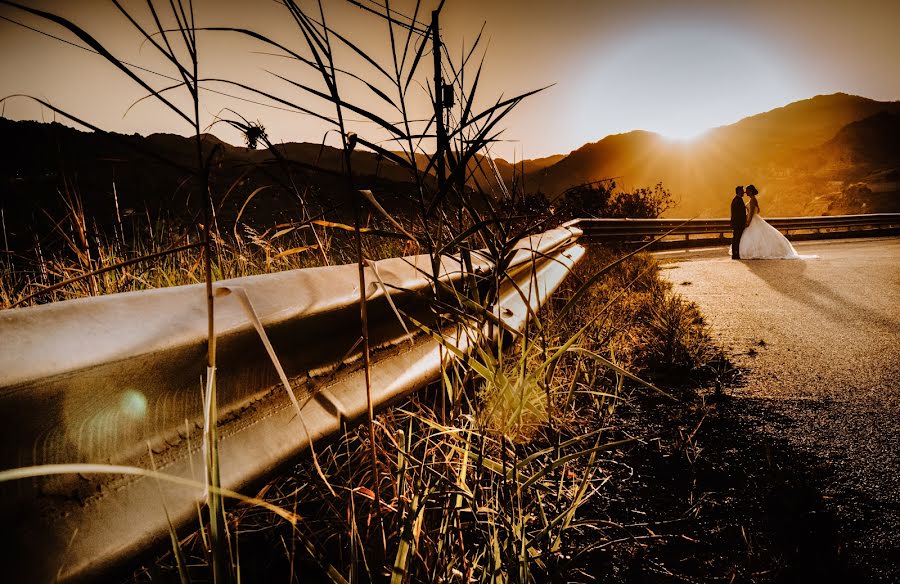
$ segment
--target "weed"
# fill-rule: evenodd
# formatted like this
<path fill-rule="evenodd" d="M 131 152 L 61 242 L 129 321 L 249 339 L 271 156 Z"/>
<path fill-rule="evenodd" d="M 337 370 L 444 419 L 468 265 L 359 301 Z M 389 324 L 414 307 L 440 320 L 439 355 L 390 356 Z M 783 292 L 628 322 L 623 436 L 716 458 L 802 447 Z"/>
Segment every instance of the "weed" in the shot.
<path fill-rule="evenodd" d="M 656 264 L 647 256 L 618 257 L 602 251 L 578 270 L 578 282 L 560 292 L 564 300 L 530 316 L 524 335 L 516 344 L 487 333 L 498 318 L 491 312 L 521 237 L 543 228 L 554 216 L 519 222 L 498 214 L 495 200 L 467 180 L 487 162 L 502 119 L 531 92 L 501 100 L 481 112 L 473 108 L 481 66 L 469 85 L 463 72 L 481 37 L 455 65 L 440 42 L 437 10 L 429 27 L 419 21 L 419 9 L 402 25 L 386 2 L 383 11 L 366 6 L 390 31 L 394 67 L 383 68 L 359 46 L 329 26 L 323 2 L 310 12 L 291 0 L 284 0 L 286 15 L 292 21 L 304 55 L 257 32 L 235 27 L 201 29 L 195 26 L 191 3 L 169 2 L 174 29 L 164 27 L 152 1 L 148 5 L 154 26 L 147 28 L 116 2 L 139 36 L 175 68 L 193 107 L 185 112 L 114 57 L 89 34 L 63 18 L 29 8 L 18 8 L 67 28 L 193 128 L 197 158 L 189 173 L 203 219 L 192 225 L 145 225 L 151 243 L 126 245 L 126 229 L 118 228 L 112 238 L 89 237 L 89 224 L 75 194 L 68 197 L 67 229 L 59 229 L 66 247 L 49 256 L 37 243 L 33 263 L 0 279 L 0 295 L 6 306 L 188 282 L 206 283 L 209 330 L 203 401 L 207 504 L 198 535 L 172 541 L 181 578 L 197 558 L 207 565 L 215 582 L 239 580 L 251 561 L 249 534 L 257 530 L 285 554 L 281 561 L 294 579 L 311 568 L 332 581 L 539 581 L 573 570 L 585 540 L 614 541 L 607 524 L 582 512 L 616 475 L 607 454 L 637 439 L 615 431 L 613 415 L 631 383 L 663 391 L 640 376 L 659 361 L 674 375 L 694 367 L 705 357 L 706 339 L 696 310 L 680 301 L 658 277 Z M 368 371 L 365 264 L 381 255 L 398 255 L 401 250 L 426 252 L 432 259 L 431 279 L 437 325 L 432 333 L 452 352 L 444 331 L 475 330 L 472 354 L 443 370 L 441 382 L 376 418 L 370 398 L 367 425 L 348 429 L 318 453 L 314 465 L 301 464 L 293 475 L 265 487 L 256 498 L 226 514 L 219 476 L 213 280 L 225 277 L 331 262 L 353 262 L 359 266 L 361 356 Z M 204 152 L 199 117 L 202 87 L 226 84 L 308 114 L 308 100 L 334 108 L 334 115 L 314 114 L 334 127 L 341 139 L 343 186 L 338 188 L 351 213 L 327 218 L 304 205 L 297 220 L 259 230 L 239 221 L 258 188 L 246 198 L 232 229 L 220 229 L 215 196 L 210 186 L 212 152 Z M 319 74 L 326 91 L 282 77 L 296 94 L 278 97 L 232 79 L 200 79 L 198 37 L 198 31 L 249 37 L 294 59 L 299 68 Z M 405 202 L 415 211 L 409 216 L 390 215 L 352 167 L 355 148 L 366 148 L 408 172 L 415 189 Z M 428 102 L 435 112 L 417 123 L 407 100 L 429 45 L 433 52 L 435 81 Z M 259 125 L 239 116 L 226 122 L 244 130 L 250 144 L 266 146 L 280 163 L 287 163 Z M 402 122 L 394 123 L 351 102 L 362 91 L 375 94 L 394 109 Z M 399 153 L 371 136 L 352 133 L 344 123 L 347 112 L 364 118 L 401 149 Z M 467 273 L 457 289 L 437 278 L 440 263 L 446 255 L 458 255 Z M 360 74 L 342 70 L 333 55 L 346 49 L 362 58 L 369 70 Z M 488 277 L 471 268 L 475 252 L 490 260 L 496 268 Z M 425 152 L 423 140 L 439 137 L 433 152 Z M 289 185 L 300 202 L 308 192 Z M 655 192 L 664 204 L 667 194 L 659 187 Z M 374 85 L 377 78 L 391 93 Z"/>
<path fill-rule="evenodd" d="M 631 394 L 626 376 L 596 365 L 584 352 L 595 352 L 616 363 L 642 364 L 641 353 L 647 346 L 665 347 L 666 335 L 651 324 L 654 304 L 664 298 L 653 258 L 639 255 L 607 272 L 566 319 L 553 319 L 564 302 L 579 287 L 575 277 L 559 294 L 560 300 L 545 307 L 529 331 L 530 342 L 500 346 L 477 356 L 482 375 L 460 365 L 448 370 L 443 380 L 376 417 L 374 450 L 368 428 L 348 429 L 318 453 L 318 461 L 337 497 L 322 483 L 314 466 L 305 463 L 266 486 L 261 494 L 271 503 L 293 509 L 305 519 L 301 528 L 309 539 L 320 543 L 319 555 L 302 557 L 276 542 L 289 541 L 290 532 L 267 512 L 245 506 L 230 514 L 234 529 L 257 551 L 260 574 L 289 572 L 295 577 L 331 567 L 350 579 L 447 582 L 546 581 L 558 574 L 577 575 L 586 548 L 619 541 L 621 529 L 598 513 L 594 500 L 611 497 L 620 469 L 616 453 L 635 440 L 620 431 L 614 411 Z M 383 495 L 379 507 L 383 518 L 386 556 L 382 569 L 369 542 L 377 528 L 372 470 L 366 461 L 375 450 Z M 586 280 L 616 254 L 594 249 L 576 271 L 577 279 Z M 694 428 L 681 433 L 682 448 L 691 461 L 702 453 Z M 553 362 L 556 349 L 578 335 L 580 352 L 568 352 Z M 452 388 L 455 405 L 447 416 L 435 405 Z M 681 342 L 704 342 L 701 324 Z M 707 354 L 697 347 L 687 355 Z M 611 307 L 598 317 L 600 307 Z"/>

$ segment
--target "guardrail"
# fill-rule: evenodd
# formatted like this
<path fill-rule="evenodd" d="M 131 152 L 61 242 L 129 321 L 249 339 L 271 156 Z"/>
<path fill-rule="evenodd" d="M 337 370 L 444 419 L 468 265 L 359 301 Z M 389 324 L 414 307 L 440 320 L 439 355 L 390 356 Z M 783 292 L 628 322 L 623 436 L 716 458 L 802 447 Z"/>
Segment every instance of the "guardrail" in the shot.
<path fill-rule="evenodd" d="M 731 242 L 731 228 L 729 218 L 705 219 L 577 219 L 567 224 L 583 230 L 585 240 L 593 242 L 641 243 L 652 240 L 672 231 L 670 235 L 654 245 L 656 249 L 710 245 L 725 245 Z M 766 218 L 767 222 L 793 240 L 900 235 L 900 213 L 810 217 L 788 217 Z"/>
<path fill-rule="evenodd" d="M 0 523 L 8 536 L 0 550 L 0 564 L 11 581 L 36 582 L 92 580 L 124 566 L 133 557 L 167 540 L 168 518 L 179 528 L 196 521 L 197 502 L 203 499 L 202 404 L 201 375 L 205 372 L 206 298 L 203 284 L 95 297 L 0 311 L 0 470 L 55 463 L 101 463 L 153 468 L 194 485 L 117 475 L 63 475 L 0 483 Z M 313 442 L 366 417 L 366 385 L 359 357 L 359 294 L 356 264 L 291 271 L 217 282 L 215 320 L 218 343 L 219 447 L 222 486 L 243 490 L 291 462 Z M 370 372 L 373 403 L 379 409 L 437 379 L 451 357 L 445 346 L 423 335 L 411 335 L 397 317 L 395 308 L 435 328 L 439 323 L 432 311 L 435 279 L 450 287 L 466 278 L 493 277 L 494 266 L 488 258 L 473 251 L 471 272 L 466 272 L 458 258 L 441 258 L 436 270 L 429 255 L 375 261 L 365 270 L 372 351 Z M 561 227 L 520 241 L 511 257 L 492 310 L 502 327 L 521 331 L 529 315 L 550 296 L 584 254 L 577 227 Z M 262 338 L 270 342 L 301 405 L 299 416 L 283 388 Z M 443 331 L 447 342 L 467 352 L 478 330 L 459 325 Z M 489 335 L 497 334 L 499 327 L 490 324 Z M 265 335 L 253 326 L 256 319 Z"/>
<path fill-rule="evenodd" d="M 151 468 L 151 461 L 159 471 L 185 481 L 203 482 L 201 375 L 205 372 L 206 300 L 202 284 L 106 296 L 0 311 L 0 470 L 55 463 L 105 463 Z M 216 323 L 218 344 L 219 444 L 222 486 L 240 491 L 276 472 L 315 442 L 366 416 L 366 384 L 359 360 L 359 298 L 357 265 L 299 270 L 216 282 Z M 203 497 L 203 488 L 120 475 L 61 475 L 0 484 L 0 523 L 11 536 L 0 549 L 0 561 L 13 581 L 41 582 L 89 580 L 119 568 L 138 554 L 166 541 L 169 519 L 180 528 L 196 520 L 196 505 Z M 376 261 L 366 269 L 372 359 L 370 371 L 373 402 L 378 410 L 437 379 L 451 357 L 435 339 L 412 335 L 397 317 L 396 308 L 435 328 L 438 322 L 432 311 L 435 279 L 452 288 L 466 278 L 492 276 L 494 267 L 487 257 L 473 252 L 471 273 L 455 258 L 442 258 L 436 267 L 426 255 Z M 683 220 L 582 219 L 519 242 L 492 309 L 502 327 L 521 331 L 529 315 L 551 295 L 586 251 L 578 242 L 583 231 L 589 241 L 643 242 L 674 229 L 662 247 L 727 243 L 730 230 L 727 219 Z M 767 219 L 791 238 L 899 234 L 900 214 Z M 299 416 L 282 387 L 263 339 L 271 344 L 301 405 Z M 445 342 L 469 351 L 473 329 L 458 327 L 444 331 Z"/>

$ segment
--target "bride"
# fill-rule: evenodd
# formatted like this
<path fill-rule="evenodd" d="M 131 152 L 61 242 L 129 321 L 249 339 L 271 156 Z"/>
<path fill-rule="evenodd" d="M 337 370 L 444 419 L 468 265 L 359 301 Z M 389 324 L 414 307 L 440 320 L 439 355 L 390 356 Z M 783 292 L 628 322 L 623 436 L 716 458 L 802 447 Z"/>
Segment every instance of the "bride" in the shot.
<path fill-rule="evenodd" d="M 750 185 L 744 190 L 749 197 L 748 210 L 748 221 L 740 240 L 739 249 L 740 259 L 802 259 L 786 237 L 760 217 L 760 209 L 756 196 L 758 192 L 754 185 Z"/>

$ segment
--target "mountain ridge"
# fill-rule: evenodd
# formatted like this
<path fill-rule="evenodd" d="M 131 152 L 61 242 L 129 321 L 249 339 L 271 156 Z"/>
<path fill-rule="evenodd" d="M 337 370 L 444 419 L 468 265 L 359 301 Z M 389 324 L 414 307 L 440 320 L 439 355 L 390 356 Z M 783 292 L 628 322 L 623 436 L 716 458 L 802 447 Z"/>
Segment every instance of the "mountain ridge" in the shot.
<path fill-rule="evenodd" d="M 744 118 L 733 124 L 717 127 L 690 141 L 674 141 L 652 132 L 641 130 L 611 135 L 580 147 L 555 164 L 526 176 L 526 183 L 533 185 L 551 199 L 558 197 L 568 188 L 576 184 L 614 177 L 630 187 L 644 186 L 661 182 L 682 199 L 673 212 L 678 214 L 711 216 L 724 214 L 723 199 L 738 184 L 756 183 L 765 196 L 770 195 L 769 211 L 787 214 L 818 214 L 828 210 L 813 202 L 824 195 L 835 196 L 846 175 L 823 175 L 816 169 L 804 168 L 815 158 L 814 151 L 822 148 L 846 126 L 882 112 L 900 115 L 900 101 L 883 102 L 843 93 L 816 96 Z M 900 166 L 900 157 L 891 154 L 877 162 L 883 167 Z M 873 172 L 887 170 L 874 167 L 867 159 L 858 162 Z M 874 133 L 889 134 L 889 128 L 878 128 L 876 119 Z M 855 176 L 856 181 L 866 176 Z"/>
<path fill-rule="evenodd" d="M 678 197 L 679 205 L 668 214 L 686 216 L 724 216 L 727 200 L 736 184 L 756 183 L 766 215 L 827 214 L 850 186 L 863 183 L 880 197 L 868 210 L 900 210 L 900 193 L 891 178 L 900 174 L 900 150 L 896 116 L 900 116 L 900 101 L 879 101 L 838 92 L 801 100 L 718 127 L 691 141 L 673 141 L 646 129 L 610 135 L 564 154 L 511 162 L 498 157 L 492 161 L 506 189 L 497 189 L 494 169 L 469 178 L 499 199 L 509 192 L 542 193 L 552 200 L 574 185 L 609 178 L 630 189 L 661 183 Z M 84 132 L 58 123 L 16 122 L 0 117 L 0 184 L 6 184 L 1 201 L 8 221 L 25 225 L 46 220 L 39 209 L 62 213 L 57 192 L 62 173 L 86 195 L 86 206 L 96 208 L 98 221 L 112 214 L 113 182 L 122 206 L 145 212 L 196 208 L 184 191 L 185 171 L 196 163 L 196 147 L 192 138 L 160 132 L 147 136 Z M 203 136 L 204 157 L 216 150 L 216 190 L 228 194 L 221 206 L 222 220 L 232 219 L 248 196 L 261 186 L 269 185 L 264 195 L 253 199 L 244 216 L 261 218 L 296 205 L 298 194 L 284 187 L 297 177 L 306 183 L 302 195 L 324 207 L 341 204 L 343 156 L 339 149 L 316 143 L 292 142 L 273 146 L 291 168 L 277 168 L 273 152 L 231 145 L 208 133 Z M 353 152 L 354 171 L 388 206 L 401 205 L 413 187 L 407 170 L 362 148 Z M 160 159 L 171 160 L 183 170 L 168 168 Z M 424 169 L 424 154 L 416 162 Z"/>

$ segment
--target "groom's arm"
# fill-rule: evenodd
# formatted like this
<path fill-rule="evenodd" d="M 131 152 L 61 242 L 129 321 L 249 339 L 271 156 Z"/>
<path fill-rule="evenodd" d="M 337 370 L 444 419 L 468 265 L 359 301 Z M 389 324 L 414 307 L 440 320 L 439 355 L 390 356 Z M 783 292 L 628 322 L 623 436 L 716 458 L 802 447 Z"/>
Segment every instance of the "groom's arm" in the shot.
<path fill-rule="evenodd" d="M 746 222 L 746 209 L 743 204 L 735 200 L 732 200 L 730 211 L 731 217 L 731 224 L 732 228 L 743 227 L 739 224 L 742 217 L 744 225 Z"/>

